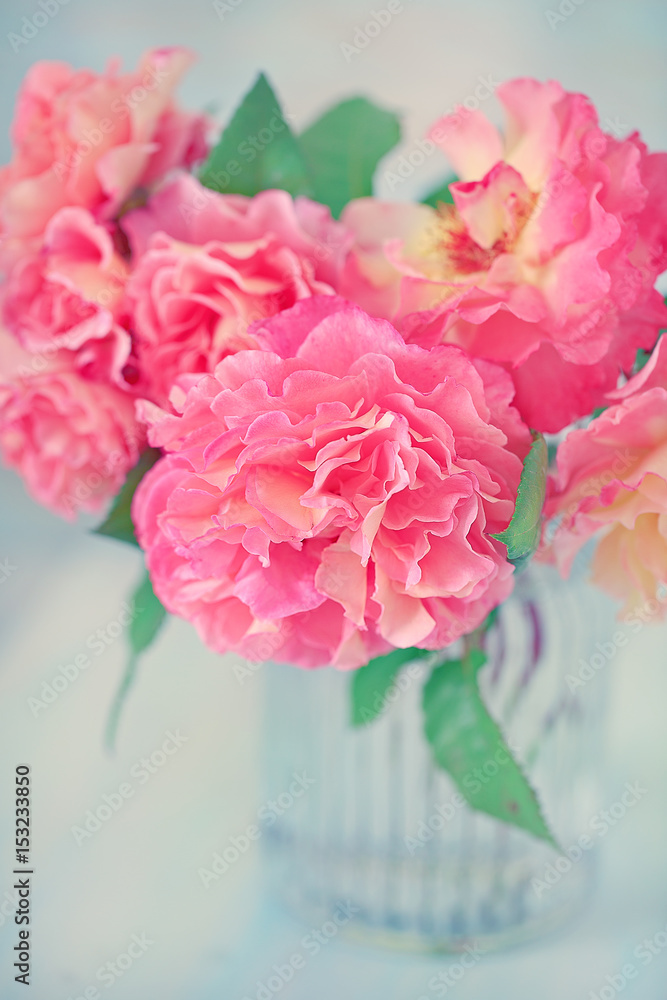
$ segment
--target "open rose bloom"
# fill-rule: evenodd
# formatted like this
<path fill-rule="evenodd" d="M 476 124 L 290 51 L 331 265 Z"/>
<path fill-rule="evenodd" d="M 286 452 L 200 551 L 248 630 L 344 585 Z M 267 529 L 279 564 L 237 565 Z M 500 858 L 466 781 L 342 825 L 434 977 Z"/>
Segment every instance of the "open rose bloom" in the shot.
<path fill-rule="evenodd" d="M 429 138 L 444 152 L 461 180 L 451 185 L 452 205 L 442 204 L 437 211 L 423 205 L 391 206 L 369 199 L 349 204 L 342 218 L 358 236 L 345 276 L 345 294 L 395 322 L 408 340 L 429 348 L 438 343 L 455 343 L 473 355 L 504 365 L 515 382 L 517 406 L 532 428 L 555 433 L 604 403 L 604 394 L 616 386 L 620 373 L 630 371 L 638 348 L 650 349 L 667 320 L 667 311 L 653 284 L 667 264 L 667 154 L 649 154 L 636 133 L 621 141 L 600 129 L 595 109 L 583 95 L 566 93 L 559 84 L 523 79 L 504 84 L 496 91 L 507 115 L 504 135 L 479 111 L 460 110 L 434 125 Z"/>
<path fill-rule="evenodd" d="M 475 628 L 512 589 L 512 571 L 502 544 L 490 536 L 509 524 L 530 435 L 511 405 L 512 381 L 499 367 L 473 364 L 458 348 L 440 347 L 429 352 L 407 344 L 391 326 L 338 299 L 315 297 L 252 329 L 259 349 L 241 351 L 222 360 L 211 377 L 185 380 L 173 397 L 178 416 L 144 406 L 151 443 L 167 452 L 143 480 L 135 499 L 134 518 L 156 590 L 166 607 L 194 621 L 204 639 L 214 648 L 252 655 L 273 637 L 273 659 L 309 666 L 357 667 L 394 646 L 439 649 Z"/>
<path fill-rule="evenodd" d="M 219 146 L 209 152 L 207 117 L 180 109 L 174 91 L 193 57 L 180 47 L 148 51 L 135 71 L 123 72 L 114 61 L 104 73 L 39 62 L 29 72 L 17 99 L 11 160 L 0 172 L 0 450 L 35 498 L 65 516 L 107 509 L 149 444 L 158 458 L 133 495 L 133 520 L 156 595 L 218 651 L 345 670 L 397 649 L 440 650 L 484 628 L 489 613 L 511 594 L 519 566 L 507 533 L 522 510 L 532 485 L 522 481 L 539 433 L 563 432 L 545 511 L 558 520 L 551 553 L 565 573 L 577 547 L 600 530 L 597 580 L 631 604 L 667 583 L 667 371 L 662 346 L 640 373 L 634 370 L 637 349 L 650 353 L 658 341 L 667 313 L 654 284 L 667 262 L 667 155 L 649 152 L 636 133 L 623 138 L 607 134 L 585 96 L 566 92 L 558 83 L 519 79 L 504 84 L 497 93 L 506 115 L 500 131 L 479 112 L 460 109 L 433 125 L 430 137 L 457 173 L 449 204 L 388 204 L 372 197 L 313 200 L 338 161 L 322 164 L 318 183 L 312 151 L 300 165 L 297 140 L 271 105 L 271 141 L 253 146 L 251 173 L 232 185 L 244 166 Z M 204 162 L 221 148 L 229 190 L 209 190 Z"/>
<path fill-rule="evenodd" d="M 194 57 L 186 49 L 156 49 L 146 53 L 136 71 L 121 74 L 116 60 L 102 76 L 87 70 L 76 71 L 65 63 L 49 62 L 37 63 L 28 73 L 18 98 L 12 133 L 14 155 L 11 163 L 0 172 L 0 229 L 11 237 L 26 238 L 41 235 L 57 210 L 68 205 L 87 207 L 97 219 L 112 219 L 125 200 L 139 188 L 152 185 L 176 166 L 186 166 L 204 157 L 206 118 L 180 111 L 173 102 L 173 91 Z"/>
<path fill-rule="evenodd" d="M 254 199 L 208 191 L 191 176 L 183 176 L 159 190 L 148 206 L 130 213 L 123 222 L 138 260 L 128 287 L 128 302 L 132 318 L 137 369 L 143 377 L 142 394 L 165 404 L 178 374 L 213 371 L 218 361 L 230 353 L 257 345 L 248 331 L 253 321 L 285 310 L 302 298 L 333 293 L 338 262 L 350 240 L 344 227 L 332 219 L 328 209 L 305 198 L 292 199 L 285 191 L 262 191 Z"/>
<path fill-rule="evenodd" d="M 630 613 L 650 602 L 654 614 L 659 610 L 664 617 L 667 580 L 667 343 L 663 337 L 647 365 L 622 388 L 610 394 L 612 404 L 586 428 L 572 432 L 559 448 L 557 476 L 553 480 L 548 510 L 560 519 L 553 550 L 563 570 L 567 572 L 576 550 L 598 531 L 604 532 L 594 558 L 595 581 L 614 596 L 624 600 L 626 613 Z"/>

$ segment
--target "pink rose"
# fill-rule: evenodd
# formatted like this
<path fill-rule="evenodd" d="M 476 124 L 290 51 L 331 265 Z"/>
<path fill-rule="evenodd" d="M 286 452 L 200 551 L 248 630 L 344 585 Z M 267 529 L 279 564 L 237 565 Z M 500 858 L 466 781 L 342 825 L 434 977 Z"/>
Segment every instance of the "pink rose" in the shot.
<path fill-rule="evenodd" d="M 158 191 L 146 207 L 129 214 L 122 223 L 130 238 L 136 261 L 128 292 L 132 315 L 135 355 L 133 361 L 139 373 L 137 387 L 145 395 L 164 405 L 179 373 L 213 371 L 217 363 L 228 354 L 255 345 L 247 329 L 254 321 L 290 307 L 302 298 L 316 294 L 330 294 L 349 238 L 344 227 L 333 220 L 328 209 L 305 198 L 292 199 L 285 191 L 267 190 L 252 198 L 220 194 L 204 188 L 192 176 L 181 176 Z"/>
<path fill-rule="evenodd" d="M 512 381 L 498 366 L 471 362 L 460 350 L 445 345 L 429 352 L 407 344 L 387 322 L 372 319 L 357 307 L 333 297 L 313 297 L 252 328 L 261 350 L 242 351 L 221 361 L 212 375 L 183 377 L 176 415 L 143 403 L 151 443 L 167 452 L 142 481 L 134 499 L 133 516 L 156 592 L 168 609 L 192 621 L 212 649 L 311 667 L 329 664 L 352 669 L 393 647 L 442 648 L 476 627 L 512 589 L 513 571 L 504 546 L 490 537 L 510 522 L 530 434 L 511 405 Z"/>
<path fill-rule="evenodd" d="M 363 210 L 363 227 L 358 239 L 364 259 L 381 250 L 386 262 L 384 275 L 374 266 L 375 280 L 395 302 L 397 272 L 401 272 L 400 301 L 392 317 L 407 339 L 427 347 L 440 342 L 456 343 L 472 354 L 500 363 L 511 372 L 516 388 L 516 403 L 525 420 L 536 429 L 555 432 L 593 410 L 617 383 L 619 373 L 630 369 L 638 347 L 651 348 L 667 318 L 667 311 L 653 285 L 667 262 L 667 154 L 649 154 L 636 133 L 621 141 L 600 130 L 596 112 L 585 96 L 565 92 L 558 83 L 519 79 L 497 89 L 508 120 L 504 138 L 482 113 L 461 108 L 435 125 L 429 136 L 446 154 L 462 180 L 450 186 L 455 205 L 441 205 L 438 212 L 420 207 L 422 226 L 415 211 L 403 220 L 409 239 L 397 225 L 393 241 L 386 227 L 386 206 L 370 202 Z M 368 271 L 344 290 L 346 295 L 366 302 Z M 348 225 L 353 224 L 353 205 L 343 216 Z"/>
<path fill-rule="evenodd" d="M 667 339 L 663 336 L 647 365 L 622 388 L 609 394 L 614 403 L 584 429 L 572 431 L 558 449 L 558 476 L 552 481 L 547 513 L 560 518 L 552 545 L 553 554 L 562 571 L 566 574 L 578 549 L 597 532 L 604 532 L 594 558 L 595 581 L 614 596 L 625 600 L 627 612 L 635 612 L 648 601 L 656 605 L 656 596 L 664 602 L 667 579 Z"/>
<path fill-rule="evenodd" d="M 97 512 L 118 492 L 128 472 L 137 462 L 146 435 L 134 416 L 134 399 L 113 385 L 87 379 L 75 366 L 76 354 L 62 350 L 49 357 L 27 353 L 9 333 L 0 330 L 0 452 L 6 464 L 18 471 L 35 499 L 68 519 L 72 519 L 78 509 Z"/>
<path fill-rule="evenodd" d="M 0 229 L 11 238 L 28 238 L 42 234 L 52 216 L 63 206 L 79 206 L 89 209 L 98 220 L 112 218 L 136 188 L 152 185 L 174 167 L 186 166 L 205 156 L 205 117 L 180 111 L 173 103 L 172 93 L 194 57 L 184 48 L 163 48 L 146 52 L 137 70 L 120 76 L 117 63 L 113 61 L 103 76 L 88 70 L 74 70 L 63 62 L 39 62 L 31 67 L 20 90 L 12 131 L 14 151 L 11 163 L 0 171 Z"/>
<path fill-rule="evenodd" d="M 54 354 L 61 349 L 77 352 L 77 364 L 90 370 L 95 364 L 99 378 L 107 368 L 118 380 L 130 348 L 130 336 L 119 324 L 128 269 L 124 261 L 114 249 L 111 237 L 104 227 L 95 223 L 89 212 L 80 208 L 64 208 L 59 211 L 48 224 L 41 248 L 20 258 L 10 271 L 4 292 L 3 307 L 5 324 L 29 352 Z"/>
<path fill-rule="evenodd" d="M 425 243 L 425 235 L 433 225 L 434 215 L 431 208 L 420 204 L 383 202 L 371 197 L 352 200 L 347 204 L 341 215 L 341 221 L 353 235 L 353 241 L 345 260 L 338 286 L 341 295 L 355 302 L 372 315 L 393 320 L 400 314 L 402 285 L 407 262 L 413 260 L 416 268 L 423 266 L 422 255 Z"/>

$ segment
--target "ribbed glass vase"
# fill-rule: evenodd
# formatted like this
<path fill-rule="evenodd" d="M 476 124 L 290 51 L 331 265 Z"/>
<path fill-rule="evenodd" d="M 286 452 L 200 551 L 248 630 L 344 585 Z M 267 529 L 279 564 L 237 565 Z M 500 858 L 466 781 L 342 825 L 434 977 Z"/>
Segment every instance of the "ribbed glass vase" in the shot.
<path fill-rule="evenodd" d="M 266 798 L 279 806 L 264 837 L 273 889 L 312 926 L 330 923 L 338 931 L 392 946 L 457 952 L 472 942 L 489 949 L 517 943 L 559 924 L 581 905 L 588 893 L 595 857 L 594 847 L 581 847 L 580 839 L 600 805 L 600 765 L 604 755 L 605 674 L 594 646 L 610 634 L 612 617 L 606 601 L 584 582 L 582 568 L 564 583 L 550 567 L 536 565 L 522 574 L 487 638 L 488 661 L 479 678 L 483 696 L 538 793 L 545 815 L 562 849 L 560 853 L 526 833 L 469 808 L 446 773 L 436 767 L 423 732 L 422 687 L 429 668 L 422 663 L 401 674 L 384 715 L 359 729 L 350 725 L 350 675 L 331 669 L 304 671 L 276 664 L 266 666 Z M 470 775 L 469 781 L 492 781 L 499 765 L 491 758 L 479 775 Z"/>

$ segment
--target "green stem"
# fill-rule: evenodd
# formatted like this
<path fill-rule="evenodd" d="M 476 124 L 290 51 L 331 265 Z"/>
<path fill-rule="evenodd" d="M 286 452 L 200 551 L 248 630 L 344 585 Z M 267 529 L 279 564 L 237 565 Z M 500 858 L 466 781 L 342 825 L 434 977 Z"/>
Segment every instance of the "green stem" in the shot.
<path fill-rule="evenodd" d="M 124 703 L 135 680 L 138 666 L 138 655 L 133 653 L 130 657 L 110 710 L 105 731 L 105 746 L 111 753 L 115 748 L 115 744 L 118 726 Z"/>

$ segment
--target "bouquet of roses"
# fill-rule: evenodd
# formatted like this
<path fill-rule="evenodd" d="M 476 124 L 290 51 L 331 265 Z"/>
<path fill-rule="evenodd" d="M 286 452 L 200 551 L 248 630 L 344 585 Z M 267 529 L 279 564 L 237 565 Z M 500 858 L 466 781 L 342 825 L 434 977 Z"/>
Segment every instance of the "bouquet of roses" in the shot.
<path fill-rule="evenodd" d="M 667 580 L 667 349 L 659 337 L 667 311 L 654 283 L 667 263 L 667 154 L 649 153 L 636 133 L 622 139 L 603 132 L 591 102 L 553 82 L 517 79 L 497 88 L 507 122 L 502 133 L 479 111 L 460 107 L 437 123 L 428 136 L 457 173 L 420 203 L 389 203 L 372 197 L 375 167 L 401 138 L 398 118 L 360 98 L 346 100 L 296 136 L 267 80 L 261 75 L 214 145 L 212 121 L 178 109 L 172 93 L 192 56 L 179 48 L 149 51 L 135 73 L 75 71 L 63 63 L 39 63 L 29 71 L 17 100 L 11 163 L 0 171 L 1 266 L 0 449 L 34 497 L 64 517 L 111 507 L 99 532 L 140 544 L 149 575 L 139 588 L 142 615 L 132 627 L 133 656 L 121 693 L 167 610 L 191 621 L 210 648 L 251 658 L 354 671 L 353 717 L 368 722 L 402 667 L 423 656 L 433 667 L 424 691 L 426 730 L 437 761 L 457 780 L 502 737 L 477 688 L 486 628 L 536 549 L 566 570 L 580 545 L 602 529 L 593 567 L 597 581 L 629 605 L 656 599 Z M 474 799 L 473 806 L 550 839 L 540 808 L 519 764 L 511 760 L 500 788 Z M 551 475 L 545 433 L 553 437 Z"/>

